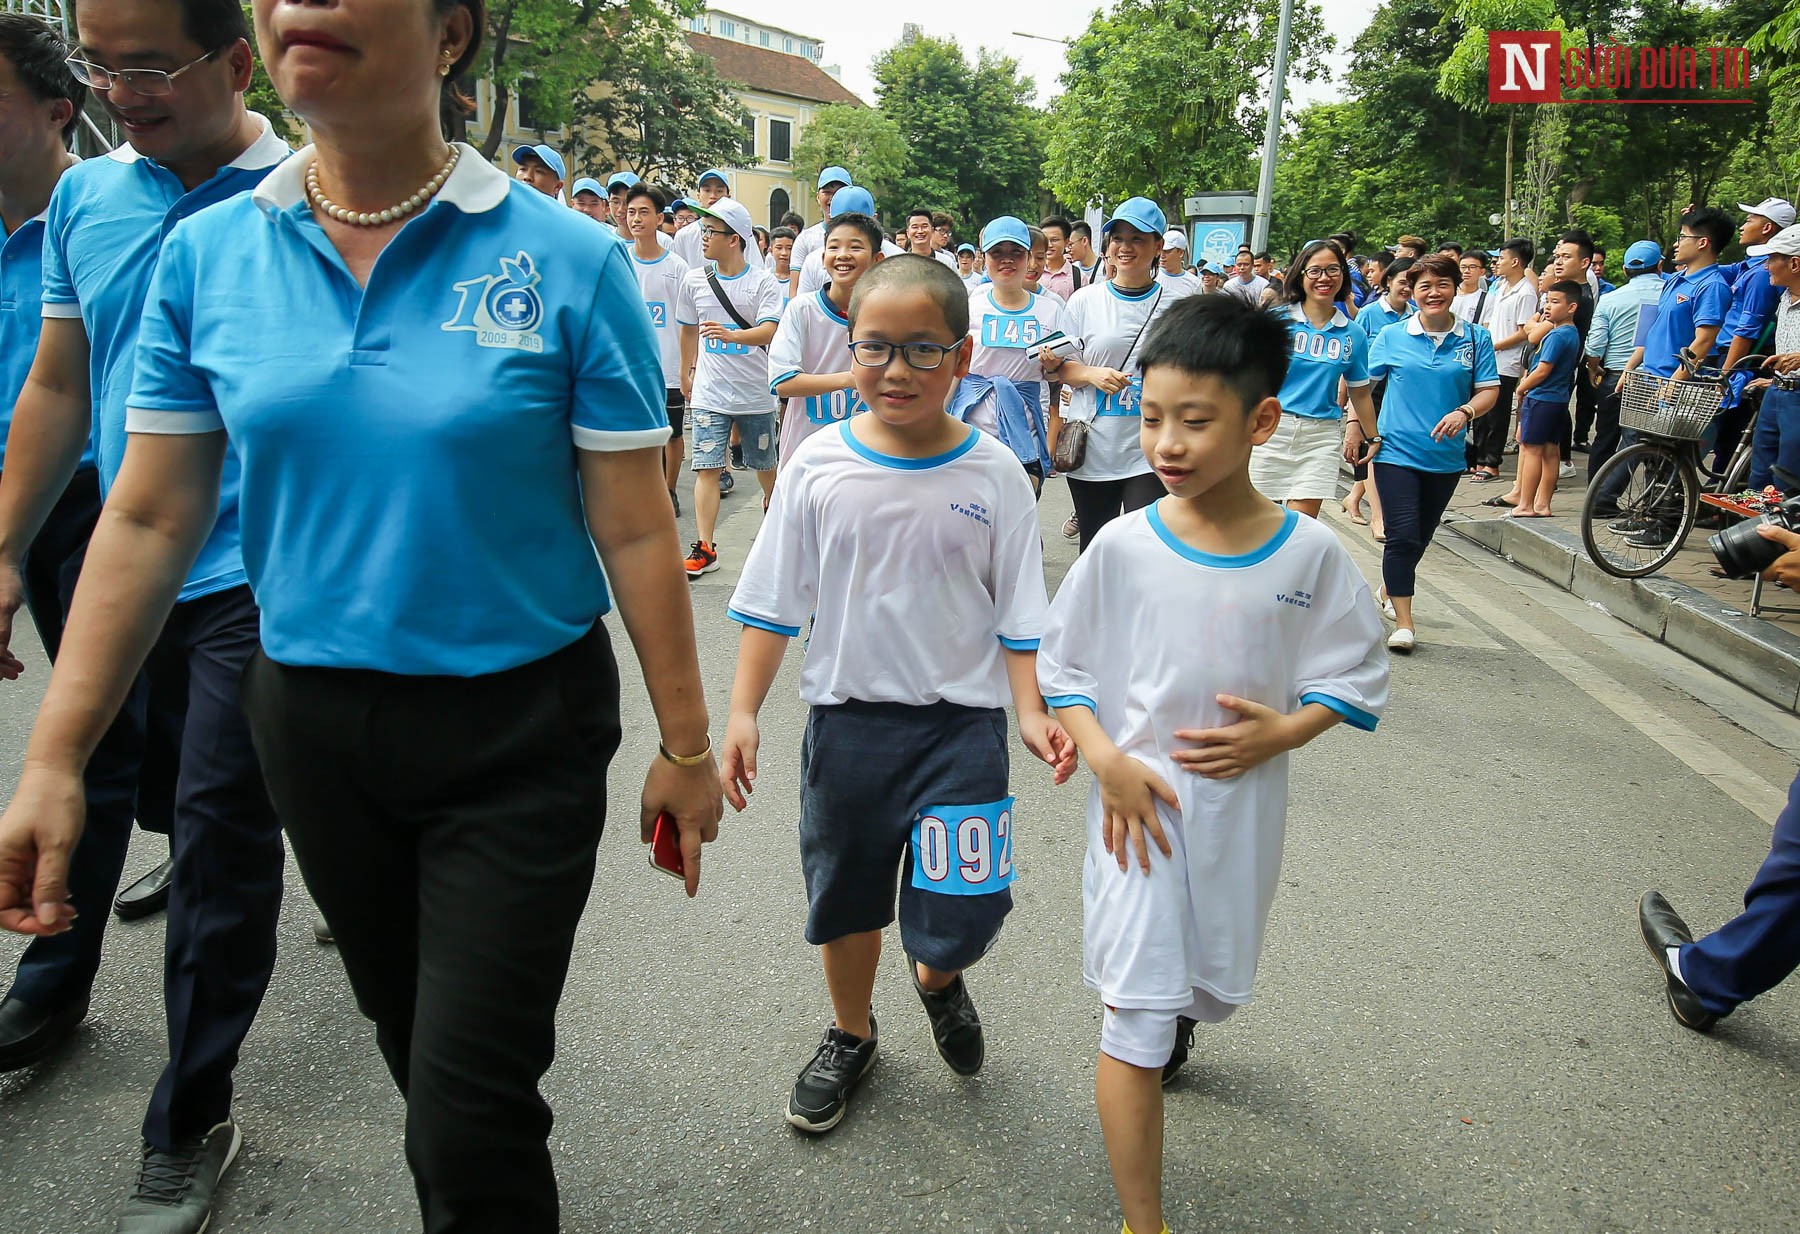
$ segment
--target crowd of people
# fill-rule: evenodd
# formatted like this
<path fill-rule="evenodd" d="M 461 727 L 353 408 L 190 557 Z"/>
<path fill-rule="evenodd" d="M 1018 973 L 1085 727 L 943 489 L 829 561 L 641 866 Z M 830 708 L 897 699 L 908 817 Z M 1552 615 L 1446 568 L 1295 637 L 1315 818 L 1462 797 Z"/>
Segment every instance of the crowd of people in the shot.
<path fill-rule="evenodd" d="M 1666 283 L 1654 243 L 1632 245 L 1616 292 L 1590 239 L 1570 231 L 1540 279 L 1527 240 L 1484 254 L 1408 237 L 1359 265 L 1352 233 L 1307 242 L 1283 270 L 1264 252 L 1190 269 L 1187 234 L 1142 196 L 1113 205 L 1099 227 L 1064 217 L 987 219 L 962 242 L 948 213 L 884 210 L 844 166 L 818 175 L 818 219 L 755 220 L 717 169 L 680 194 L 626 172 L 573 180 L 552 146 L 518 146 L 509 175 L 443 132 L 484 27 L 483 0 L 254 1 L 250 21 L 235 0 L 77 0 L 78 47 L 37 18 L 0 14 L 0 377 L 0 680 L 25 672 L 12 622 L 23 605 L 55 665 L 0 832 L 0 926 L 31 937 L 0 1010 L 0 1070 L 47 1059 L 85 1017 L 134 825 L 168 834 L 170 859 L 118 897 L 121 914 L 167 909 L 167 1061 L 144 1116 L 140 1165 L 117 1224 L 125 1234 L 201 1231 L 239 1146 L 231 1076 L 272 974 L 288 846 L 406 1107 L 405 1148 L 428 1232 L 558 1229 L 542 1078 L 606 812 L 609 764 L 621 741 L 620 681 L 604 616 L 615 606 L 642 668 L 660 744 L 641 788 L 639 829 L 693 896 L 725 806 L 750 809 L 762 742 L 757 720 L 792 639 L 803 635 L 804 733 L 777 735 L 801 767 L 798 856 L 832 1019 L 787 1094 L 786 1122 L 811 1135 L 835 1128 L 879 1051 L 873 993 L 884 928 L 894 923 L 939 1055 L 959 1075 L 980 1070 L 987 1046 L 967 975 L 1003 930 L 1015 875 L 1008 718 L 1056 785 L 1088 763 L 1084 975 L 1104 1003 L 1096 1099 L 1126 1231 L 1162 1231 L 1162 1100 L 1197 1032 L 1249 1001 L 1280 862 L 1289 754 L 1338 723 L 1372 731 L 1387 705 L 1388 651 L 1411 652 L 1416 568 L 1456 484 L 1496 479 L 1518 401 L 1516 517 L 1545 517 L 1571 448 L 1612 448 L 1607 379 L 1755 337 L 1777 314 L 1770 286 L 1800 286 L 1800 231 L 1785 201 L 1750 208 L 1747 263 L 1718 268 L 1730 219 L 1692 210 Z M 755 473 L 764 511 L 727 610 L 742 629 L 726 727 L 714 756 L 688 583 L 719 569 L 719 508 L 737 469 Z M 1384 548 L 1379 598 L 1318 515 L 1347 466 Z M 1067 483 L 1079 558 L 1050 596 L 1037 505 L 1050 482 Z M 296 153 L 244 105 L 256 43 L 274 89 L 313 137 Z M 78 161 L 68 143 L 91 91 L 126 138 L 110 155 Z M 1756 437 L 1770 467 L 1800 454 L 1792 397 Z M 675 527 L 685 494 L 699 533 L 683 555 Z M 1775 338 L 1800 363 L 1784 297 Z"/>

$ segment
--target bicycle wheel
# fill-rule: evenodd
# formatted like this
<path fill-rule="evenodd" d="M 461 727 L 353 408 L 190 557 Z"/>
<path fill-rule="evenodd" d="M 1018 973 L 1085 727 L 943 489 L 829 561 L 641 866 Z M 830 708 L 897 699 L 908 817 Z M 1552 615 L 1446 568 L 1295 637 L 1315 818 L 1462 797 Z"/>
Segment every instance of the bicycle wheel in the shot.
<path fill-rule="evenodd" d="M 1653 440 L 1641 441 L 1613 455 L 1602 466 L 1588 486 L 1581 517 L 1582 540 L 1592 562 L 1615 577 L 1643 577 L 1664 567 L 1680 550 L 1693 525 L 1700 489 L 1692 457 L 1680 446 Z M 1614 485 L 1620 486 L 1616 514 L 1597 514 L 1600 495 Z"/>

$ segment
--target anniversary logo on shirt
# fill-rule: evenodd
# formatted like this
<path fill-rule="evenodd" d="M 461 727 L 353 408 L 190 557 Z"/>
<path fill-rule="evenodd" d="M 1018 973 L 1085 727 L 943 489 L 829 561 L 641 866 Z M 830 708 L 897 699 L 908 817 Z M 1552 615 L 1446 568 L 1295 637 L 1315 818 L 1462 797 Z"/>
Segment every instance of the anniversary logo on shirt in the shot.
<path fill-rule="evenodd" d="M 453 285 L 462 297 L 454 316 L 440 327 L 446 332 L 473 332 L 479 346 L 541 353 L 544 347 L 542 336 L 536 332 L 544 316 L 544 304 L 536 288 L 540 278 L 532 258 L 522 250 L 513 258 L 499 258 L 500 274 L 477 277 Z"/>

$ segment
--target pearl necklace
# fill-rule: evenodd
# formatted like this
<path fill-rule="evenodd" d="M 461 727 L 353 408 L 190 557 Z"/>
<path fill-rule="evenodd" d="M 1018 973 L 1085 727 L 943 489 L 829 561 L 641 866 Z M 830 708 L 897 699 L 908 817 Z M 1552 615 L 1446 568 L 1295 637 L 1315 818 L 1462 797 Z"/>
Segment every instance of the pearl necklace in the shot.
<path fill-rule="evenodd" d="M 340 223 L 355 226 L 381 226 L 406 218 L 421 208 L 436 195 L 457 164 L 460 157 L 460 148 L 452 144 L 447 162 L 421 189 L 397 205 L 380 211 L 366 212 L 353 211 L 338 205 L 324 195 L 319 185 L 316 158 L 306 172 L 306 188 L 308 197 L 315 210 L 323 213 Z"/>

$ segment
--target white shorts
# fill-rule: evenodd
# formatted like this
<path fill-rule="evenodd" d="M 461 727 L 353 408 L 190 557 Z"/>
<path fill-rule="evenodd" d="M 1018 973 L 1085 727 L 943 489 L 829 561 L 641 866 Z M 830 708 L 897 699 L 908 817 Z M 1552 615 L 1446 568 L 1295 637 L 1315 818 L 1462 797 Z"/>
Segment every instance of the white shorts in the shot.
<path fill-rule="evenodd" d="M 1177 1034 L 1177 1017 L 1184 1017 L 1203 1023 L 1220 1023 L 1237 1010 L 1237 1005 L 1224 1002 L 1202 989 L 1194 988 L 1194 1002 L 1184 1009 L 1104 1008 L 1101 1053 L 1136 1067 L 1155 1070 L 1162 1067 L 1170 1060 Z"/>
<path fill-rule="evenodd" d="M 1293 500 L 1327 500 L 1336 496 L 1343 442 L 1343 421 L 1283 413 L 1275 432 L 1268 441 L 1254 448 L 1250 462 L 1250 477 L 1254 488 L 1277 503 Z"/>

